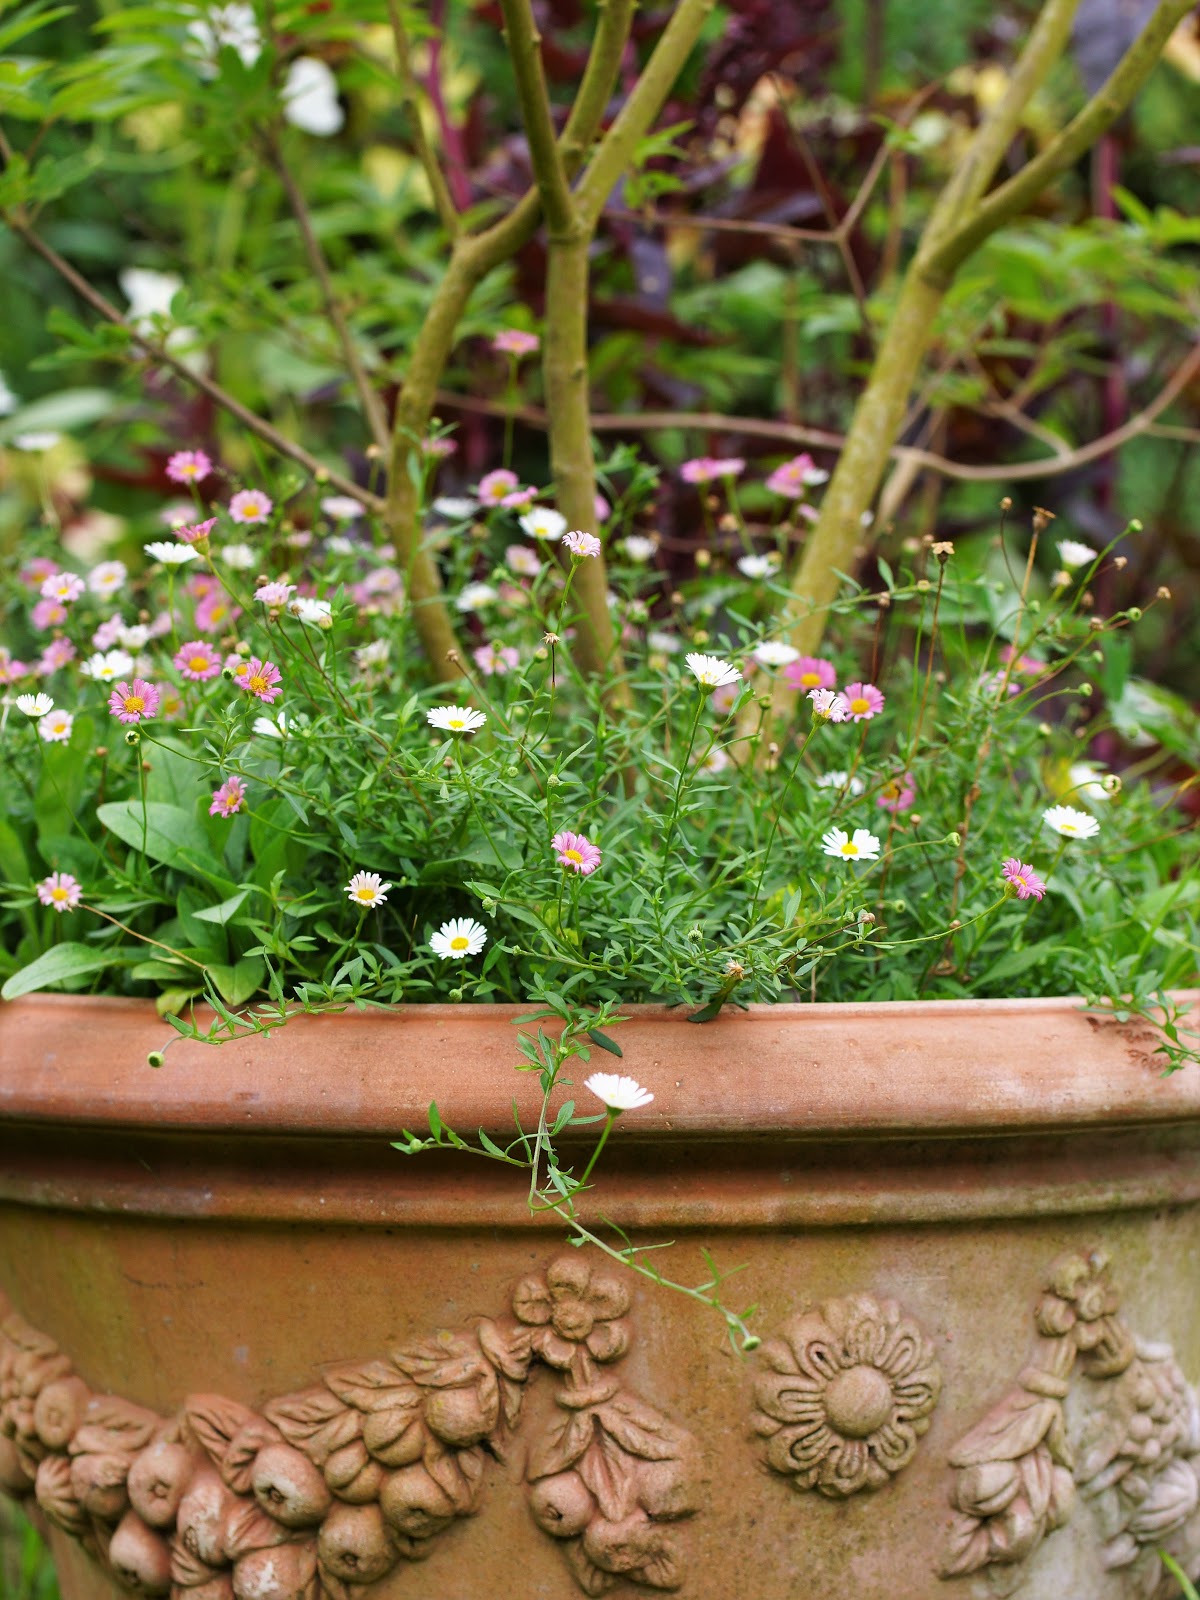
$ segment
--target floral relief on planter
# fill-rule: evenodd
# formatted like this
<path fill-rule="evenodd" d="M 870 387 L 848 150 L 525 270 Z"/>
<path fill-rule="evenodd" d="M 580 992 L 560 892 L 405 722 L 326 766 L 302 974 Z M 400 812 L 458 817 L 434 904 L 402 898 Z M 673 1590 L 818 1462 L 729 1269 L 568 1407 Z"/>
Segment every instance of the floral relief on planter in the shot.
<path fill-rule="evenodd" d="M 697 1510 L 695 1451 L 690 1435 L 622 1386 L 609 1369 L 630 1347 L 629 1292 L 574 1252 L 521 1281 L 512 1296 L 511 1314 L 485 1318 L 374 1360 L 326 1368 L 317 1386 L 267 1402 L 258 1412 L 220 1395 L 191 1395 L 173 1419 L 91 1389 L 53 1341 L 0 1303 L 0 1485 L 16 1496 L 34 1495 L 45 1517 L 78 1540 L 116 1580 L 134 1593 L 200 1600 L 355 1600 L 402 1561 L 421 1560 L 452 1521 L 479 1511 L 487 1458 L 505 1459 L 518 1427 L 524 1390 L 537 1362 L 558 1375 L 558 1417 L 529 1448 L 526 1471 L 532 1516 L 540 1527 L 562 1543 L 572 1573 L 585 1594 L 601 1595 L 621 1578 L 658 1589 L 678 1589 L 685 1576 L 672 1524 Z"/>
<path fill-rule="evenodd" d="M 1059 1260 L 1050 1271 L 1035 1314 L 1035 1344 L 1012 1389 L 952 1449 L 949 1460 L 957 1472 L 950 1499 L 955 1509 L 940 1571 L 948 1578 L 983 1570 L 998 1578 L 1002 1568 L 1014 1569 L 1070 1517 L 1078 1494 L 1092 1503 L 1103 1545 L 1102 1562 L 1108 1570 L 1128 1568 L 1132 1595 L 1157 1596 L 1164 1580 L 1157 1550 L 1168 1536 L 1181 1532 L 1200 1504 L 1200 1406 L 1168 1346 L 1137 1340 L 1119 1316 L 1120 1298 L 1109 1277 L 1107 1255 L 1097 1250 Z M 1067 1396 L 1079 1401 L 1083 1418 L 1077 1442 L 1068 1437 Z"/>
<path fill-rule="evenodd" d="M 780 1335 L 764 1344 L 761 1357 L 772 1370 L 759 1374 L 755 1384 L 755 1430 L 766 1439 L 766 1461 L 773 1470 L 789 1477 L 797 1491 L 814 1489 L 832 1499 L 881 1488 L 913 1458 L 919 1437 L 926 1432 L 940 1392 L 940 1369 L 929 1340 L 895 1302 L 861 1294 L 832 1300 L 791 1320 Z"/>

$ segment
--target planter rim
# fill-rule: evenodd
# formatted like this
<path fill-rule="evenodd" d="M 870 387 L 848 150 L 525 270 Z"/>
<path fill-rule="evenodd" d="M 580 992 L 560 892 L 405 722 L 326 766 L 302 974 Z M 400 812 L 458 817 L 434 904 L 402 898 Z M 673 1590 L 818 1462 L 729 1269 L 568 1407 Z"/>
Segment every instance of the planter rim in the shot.
<path fill-rule="evenodd" d="M 581 1080 L 592 1071 L 630 1073 L 655 1093 L 654 1104 L 621 1117 L 621 1138 L 667 1142 L 706 1139 L 991 1135 L 1200 1122 L 1200 1072 L 1187 1069 L 1165 1078 L 1151 1029 L 1084 1012 L 1076 997 L 755 1005 L 703 1025 L 690 1025 L 683 1010 L 630 1005 L 615 1036 L 625 1052 L 620 1060 L 600 1049 L 571 1073 L 579 1110 L 592 1107 Z M 431 1099 L 446 1122 L 462 1131 L 511 1131 L 514 1098 L 524 1123 L 540 1102 L 533 1073 L 517 1073 L 513 1022 L 535 1009 L 530 1004 L 434 1004 L 296 1018 L 272 1037 L 252 1037 L 212 1048 L 175 1038 L 161 1070 L 150 1069 L 146 1056 L 173 1036 L 150 1002 L 117 997 L 34 995 L 0 1007 L 0 1123 L 148 1129 L 161 1133 L 371 1137 L 424 1128 Z M 1191 1026 L 1200 1025 L 1200 988 L 1176 995 L 1191 1006 Z"/>

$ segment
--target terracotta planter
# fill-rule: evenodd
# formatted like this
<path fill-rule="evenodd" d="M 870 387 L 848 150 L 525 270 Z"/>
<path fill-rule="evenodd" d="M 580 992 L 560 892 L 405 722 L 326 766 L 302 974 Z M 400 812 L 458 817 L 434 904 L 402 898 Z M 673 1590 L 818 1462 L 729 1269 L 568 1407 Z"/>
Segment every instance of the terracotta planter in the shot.
<path fill-rule="evenodd" d="M 165 1030 L 143 1004 L 38 996 L 0 1012 L 0 1281 L 13 1307 L 0 1329 L 0 1479 L 36 1497 L 51 1528 L 66 1600 L 139 1591 L 205 1600 L 545 1598 L 677 1588 L 692 1600 L 785 1600 L 826 1594 L 875 1600 L 943 1600 L 1014 1589 L 1029 1600 L 1101 1600 L 1171 1594 L 1155 1550 L 1200 1568 L 1200 1425 L 1191 1384 L 1200 1379 L 1200 1076 L 1190 1069 L 1164 1080 L 1142 1031 L 1089 1017 L 1071 1000 L 761 1008 L 702 1027 L 647 1010 L 619 1030 L 626 1068 L 656 1092 L 653 1105 L 622 1119 L 594 1206 L 643 1241 L 676 1240 L 662 1267 L 693 1283 L 705 1277 L 702 1246 L 739 1275 L 725 1287 L 730 1304 L 756 1304 L 762 1350 L 737 1358 L 714 1315 L 563 1243 L 560 1223 L 526 1215 L 521 1174 L 470 1157 L 403 1157 L 387 1141 L 424 1123 L 430 1099 L 453 1127 L 507 1134 L 511 1096 L 530 1118 L 534 1085 L 514 1071 L 513 1008 L 433 1008 L 295 1022 L 277 1037 L 216 1049 L 174 1044 L 160 1072 L 145 1065 Z"/>

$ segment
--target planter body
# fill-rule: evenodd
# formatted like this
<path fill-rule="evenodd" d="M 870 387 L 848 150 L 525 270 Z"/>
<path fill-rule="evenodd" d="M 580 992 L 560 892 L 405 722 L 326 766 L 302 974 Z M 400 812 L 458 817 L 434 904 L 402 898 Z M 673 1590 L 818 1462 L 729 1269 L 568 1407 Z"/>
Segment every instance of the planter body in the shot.
<path fill-rule="evenodd" d="M 1176 1593 L 1154 1554 L 1161 1545 L 1200 1569 L 1200 1431 L 1192 1386 L 1200 1381 L 1200 1080 L 1193 1069 L 1164 1080 L 1147 1035 L 1057 1001 L 756 1008 L 702 1027 L 647 1009 L 617 1030 L 626 1069 L 657 1096 L 615 1129 L 587 1218 L 609 1217 L 641 1243 L 676 1242 L 657 1259 L 668 1276 L 700 1283 L 711 1250 L 733 1307 L 753 1305 L 762 1350 L 737 1357 L 715 1315 L 585 1251 L 564 1251 L 561 1222 L 527 1214 L 524 1174 L 467 1155 L 402 1156 L 388 1140 L 425 1126 L 430 1100 L 459 1132 L 511 1136 L 511 1097 L 532 1126 L 536 1084 L 514 1071 L 514 1008 L 437 1007 L 294 1022 L 278 1034 L 216 1049 L 173 1043 L 159 1072 L 145 1065 L 165 1029 L 142 1004 L 42 996 L 0 1012 L 0 1285 L 14 1310 L 0 1330 L 0 1463 L 15 1486 L 40 1465 L 38 1499 L 76 1534 L 51 1530 L 65 1600 L 111 1600 L 131 1570 L 128 1494 L 156 1448 L 175 1447 L 224 1508 L 217 1544 L 184 1512 L 150 1532 L 149 1565 L 174 1541 L 173 1566 L 142 1575 L 142 1592 L 225 1599 L 482 1600 L 498 1591 L 533 1600 L 675 1588 L 689 1598 L 929 1600 L 1012 1592 L 1032 1600 L 1139 1600 Z"/>

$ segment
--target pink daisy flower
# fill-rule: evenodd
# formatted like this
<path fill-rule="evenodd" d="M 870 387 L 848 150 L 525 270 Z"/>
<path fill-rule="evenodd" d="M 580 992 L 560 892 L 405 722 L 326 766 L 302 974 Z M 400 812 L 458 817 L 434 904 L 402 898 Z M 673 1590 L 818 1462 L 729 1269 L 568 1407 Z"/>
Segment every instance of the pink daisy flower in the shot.
<path fill-rule="evenodd" d="M 516 474 L 507 469 L 497 469 L 482 477 L 475 494 L 484 507 L 524 508 L 536 492 L 531 488 L 522 487 Z"/>
<path fill-rule="evenodd" d="M 806 697 L 812 705 L 812 714 L 815 719 L 831 722 L 842 723 L 851 719 L 845 695 L 829 689 L 811 689 Z"/>
<path fill-rule="evenodd" d="M 195 625 L 200 632 L 208 634 L 218 633 L 224 627 L 231 626 L 242 614 L 241 608 L 232 605 L 223 594 L 216 592 L 206 597 L 197 605 L 195 615 Z"/>
<path fill-rule="evenodd" d="M 51 675 L 74 660 L 77 653 L 75 645 L 65 638 L 57 638 L 46 647 L 37 665 L 38 675 Z"/>
<path fill-rule="evenodd" d="M 598 524 L 604 524 L 610 516 L 612 509 L 610 504 L 604 496 L 598 493 L 594 497 L 594 509 L 595 519 Z"/>
<path fill-rule="evenodd" d="M 45 580 L 56 574 L 59 569 L 51 558 L 43 557 L 34 557 L 20 571 L 20 582 L 30 589 L 40 589 Z"/>
<path fill-rule="evenodd" d="M 552 836 L 551 845 L 561 866 L 582 876 L 592 874 L 601 865 L 602 855 L 600 849 L 583 835 L 570 831 L 562 831 Z"/>
<path fill-rule="evenodd" d="M 212 529 L 218 520 L 214 517 L 195 524 L 188 524 L 177 526 L 174 530 L 177 539 L 190 545 L 198 544 L 208 539 Z"/>
<path fill-rule="evenodd" d="M 492 350 L 519 358 L 536 352 L 540 346 L 540 339 L 538 335 L 520 329 L 505 329 L 496 334 L 492 341 Z"/>
<path fill-rule="evenodd" d="M 30 674 L 32 670 L 28 664 L 12 657 L 6 648 L 0 647 L 0 684 L 10 683 Z"/>
<path fill-rule="evenodd" d="M 58 913 L 70 912 L 79 904 L 82 892 L 81 886 L 75 878 L 69 874 L 54 872 L 35 886 L 38 899 L 42 905 L 51 907 Z"/>
<path fill-rule="evenodd" d="M 31 613 L 31 622 L 33 627 L 40 631 L 65 624 L 68 615 L 66 606 L 57 600 L 46 598 L 42 598 L 34 606 Z"/>
<path fill-rule="evenodd" d="M 236 776 L 231 776 L 222 783 L 213 794 L 208 814 L 228 818 L 246 808 L 246 793 L 243 781 Z"/>
<path fill-rule="evenodd" d="M 513 647 L 490 643 L 473 650 L 473 657 L 479 670 L 484 676 L 505 675 L 519 665 L 519 652 Z"/>
<path fill-rule="evenodd" d="M 846 686 L 843 692 L 849 718 L 854 721 L 869 720 L 881 712 L 885 703 L 885 697 L 879 689 L 871 684 L 856 682 Z"/>
<path fill-rule="evenodd" d="M 421 449 L 426 456 L 436 459 L 443 459 L 457 453 L 458 445 L 454 439 L 447 437 L 422 439 Z"/>
<path fill-rule="evenodd" d="M 186 450 L 173 453 L 166 464 L 166 475 L 171 481 L 183 485 L 198 484 L 206 479 L 213 471 L 213 462 L 203 450 Z"/>
<path fill-rule="evenodd" d="M 695 485 L 703 485 L 722 478 L 740 476 L 745 468 L 745 461 L 740 458 L 694 458 L 681 465 L 680 475 L 684 482 Z"/>
<path fill-rule="evenodd" d="M 91 642 L 95 649 L 101 651 L 107 651 L 119 642 L 126 625 L 122 617 L 118 613 L 100 625 L 93 634 Z"/>
<path fill-rule="evenodd" d="M 114 687 L 108 702 L 110 712 L 123 724 L 135 725 L 156 715 L 160 704 L 160 692 L 158 688 L 143 679 L 135 677 L 131 683 L 122 681 Z"/>
<path fill-rule="evenodd" d="M 279 581 L 273 581 L 259 587 L 254 591 L 254 599 L 270 606 L 280 606 L 286 604 L 291 596 L 295 591 L 296 586 Z"/>
<path fill-rule="evenodd" d="M 240 491 L 231 498 L 229 505 L 229 514 L 232 520 L 240 524 L 258 524 L 266 521 L 273 509 L 273 501 L 262 491 L 249 489 Z"/>
<path fill-rule="evenodd" d="M 915 779 L 910 771 L 889 779 L 884 785 L 878 797 L 877 803 L 882 808 L 896 814 L 906 811 L 912 807 L 916 797 Z"/>
<path fill-rule="evenodd" d="M 181 646 L 173 658 L 174 665 L 184 678 L 193 682 L 206 682 L 217 676 L 221 670 L 221 661 L 216 651 L 209 645 L 201 641 L 192 641 Z"/>
<path fill-rule="evenodd" d="M 833 689 L 836 685 L 837 675 L 835 665 L 827 659 L 801 655 L 796 661 L 786 664 L 783 670 L 783 677 L 788 686 L 798 691 L 806 692 L 813 689 Z"/>
<path fill-rule="evenodd" d="M 796 500 L 803 498 L 807 487 L 822 484 L 828 479 L 828 473 L 816 468 L 810 455 L 803 453 L 778 466 L 766 480 L 766 489 L 783 497 Z"/>
<path fill-rule="evenodd" d="M 572 531 L 562 537 L 562 545 L 572 553 L 578 559 L 599 557 L 602 548 L 600 540 L 592 534 L 581 531 Z"/>
<path fill-rule="evenodd" d="M 1006 858 L 1002 864 L 1001 876 L 1018 899 L 1034 898 L 1040 901 L 1046 892 L 1045 882 L 1034 870 L 1032 866 L 1023 863 L 1017 858 Z"/>
<path fill-rule="evenodd" d="M 65 605 L 71 604 L 84 593 L 85 585 L 84 579 L 74 573 L 64 572 L 57 572 L 43 581 L 39 592 L 43 598 L 57 601 Z"/>
<path fill-rule="evenodd" d="M 276 665 L 268 661 L 263 661 L 256 657 L 251 657 L 235 671 L 235 678 L 241 687 L 264 703 L 271 704 L 279 695 L 282 675 Z"/>

